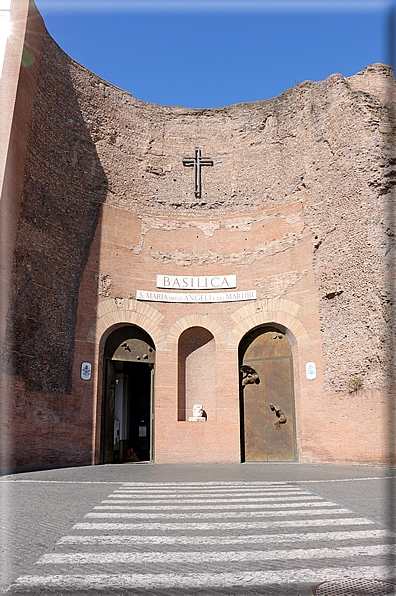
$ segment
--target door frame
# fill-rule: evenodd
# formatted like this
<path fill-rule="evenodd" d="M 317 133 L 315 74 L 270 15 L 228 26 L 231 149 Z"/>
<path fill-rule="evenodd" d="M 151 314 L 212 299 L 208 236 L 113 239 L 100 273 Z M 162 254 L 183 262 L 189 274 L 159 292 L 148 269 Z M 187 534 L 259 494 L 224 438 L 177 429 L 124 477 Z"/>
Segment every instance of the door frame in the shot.
<path fill-rule="evenodd" d="M 150 447 L 150 459 L 146 461 L 150 463 L 154 463 L 154 393 L 155 373 L 156 351 L 155 345 L 150 335 L 142 327 L 128 323 L 123 324 L 119 324 L 108 330 L 102 344 L 103 348 L 102 371 L 101 375 L 102 379 L 100 395 L 100 412 L 101 416 L 100 421 L 99 450 L 99 464 L 104 464 L 106 445 L 106 421 L 107 410 L 106 406 L 107 402 L 108 362 L 131 362 L 131 360 L 125 359 L 116 359 L 106 356 L 106 343 L 113 333 L 125 328 L 132 328 L 136 329 L 139 335 L 143 334 L 149 338 L 154 352 L 154 361 L 145 363 L 150 367 L 150 395 L 149 414 L 150 436 L 149 449 Z"/>
<path fill-rule="evenodd" d="M 291 334 L 289 329 L 282 325 L 274 322 L 265 322 L 250 329 L 242 336 L 239 342 L 238 347 L 239 397 L 240 434 L 240 455 L 242 464 L 246 462 L 245 420 L 244 403 L 244 396 L 242 382 L 243 375 L 241 371 L 241 367 L 243 363 L 243 356 L 241 352 L 241 345 L 244 339 L 250 334 L 260 329 L 271 331 L 277 331 L 281 333 L 289 343 L 291 351 L 291 373 L 293 421 L 293 444 L 294 460 L 291 460 L 290 463 L 298 461 L 296 411 L 296 393 L 295 370 L 295 357 L 293 347 L 293 342 L 289 340 Z M 268 461 L 263 463 L 277 463 Z"/>

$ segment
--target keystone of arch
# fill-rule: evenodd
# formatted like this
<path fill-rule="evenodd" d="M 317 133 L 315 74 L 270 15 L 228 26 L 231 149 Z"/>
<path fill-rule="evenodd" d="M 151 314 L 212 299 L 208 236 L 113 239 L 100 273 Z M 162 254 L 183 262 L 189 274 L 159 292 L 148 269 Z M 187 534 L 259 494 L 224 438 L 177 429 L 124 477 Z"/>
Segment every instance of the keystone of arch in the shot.
<path fill-rule="evenodd" d="M 175 322 L 170 329 L 167 338 L 168 344 L 176 344 L 181 334 L 186 330 L 192 327 L 202 327 L 210 331 L 214 337 L 216 344 L 226 344 L 226 335 L 221 325 L 214 319 L 206 315 L 200 315 L 196 314 L 194 315 L 186 315 Z"/>
<path fill-rule="evenodd" d="M 123 298 L 107 299 L 99 303 L 96 308 L 98 316 L 96 322 L 90 330 L 87 336 L 87 342 L 92 343 L 98 343 L 105 332 L 114 325 L 121 323 L 129 323 L 140 327 L 150 335 L 155 345 L 156 349 L 166 349 L 166 343 L 165 337 L 158 325 L 164 317 L 162 313 L 153 307 L 145 303 L 141 303 L 133 299 Z"/>
<path fill-rule="evenodd" d="M 288 312 L 277 310 L 268 311 L 260 311 L 245 318 L 234 327 L 229 336 L 227 346 L 227 350 L 234 350 L 238 349 L 239 344 L 244 335 L 254 328 L 265 324 L 276 323 L 280 324 L 285 327 L 291 332 L 298 343 L 309 341 L 308 333 L 302 323 L 295 317 Z"/>

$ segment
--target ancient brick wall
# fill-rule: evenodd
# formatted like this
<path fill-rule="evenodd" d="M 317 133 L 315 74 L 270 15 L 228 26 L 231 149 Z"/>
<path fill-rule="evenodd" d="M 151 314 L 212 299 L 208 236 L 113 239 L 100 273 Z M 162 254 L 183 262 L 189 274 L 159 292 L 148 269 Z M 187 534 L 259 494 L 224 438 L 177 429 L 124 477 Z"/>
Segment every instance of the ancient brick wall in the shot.
<path fill-rule="evenodd" d="M 98 219 L 100 205 L 106 197 L 106 180 L 95 150 L 95 146 L 84 122 L 69 73 L 70 61 L 47 34 L 44 38 L 25 168 L 20 220 L 14 259 L 13 285 L 9 317 L 10 323 L 9 332 L 13 347 L 11 353 L 14 373 L 23 376 L 28 390 L 51 391 L 70 394 L 78 288 Z"/>
<path fill-rule="evenodd" d="M 12 393 L 16 419 L 13 444 L 26 443 L 27 449 L 23 451 L 16 447 L 17 465 L 23 467 L 55 465 L 60 462 L 77 463 L 90 461 L 91 442 L 83 439 L 84 447 L 77 444 L 82 439 L 75 436 L 75 446 L 71 439 L 84 416 L 79 409 L 84 406 L 70 397 L 72 390 L 71 374 L 73 359 L 78 289 L 99 215 L 99 208 L 106 196 L 106 181 L 92 141 L 83 120 L 69 72 L 71 60 L 58 48 L 49 35 L 44 34 L 24 172 L 20 214 L 14 253 L 6 343 L 6 371 L 17 379 L 17 389 Z"/>
<path fill-rule="evenodd" d="M 287 332 L 293 347 L 298 457 L 302 461 L 386 461 L 389 457 L 389 316 L 391 300 L 387 262 L 392 231 L 389 209 L 393 184 L 393 164 L 390 152 L 392 103 L 386 99 L 395 91 L 392 71 L 376 64 L 348 80 L 336 73 L 323 82 L 304 82 L 269 101 L 200 110 L 146 104 L 101 79 L 66 56 L 48 35 L 44 37 L 25 168 L 22 202 L 14 260 L 8 331 L 9 369 L 15 380 L 15 427 L 31 451 L 30 466 L 66 465 L 97 461 L 99 452 L 103 346 L 107 334 L 119 324 L 136 324 L 150 334 L 156 346 L 155 429 L 155 461 L 240 461 L 238 342 L 252 327 L 274 322 Z M 208 363 L 208 378 L 215 381 L 206 423 L 195 424 L 178 418 L 178 348 L 183 331 L 201 326 L 214 336 L 215 355 Z M 245 304 L 240 302 L 211 304 L 143 303 L 135 300 L 137 289 L 156 291 L 156 274 L 183 275 L 237 275 L 238 290 L 256 289 L 258 300 Z M 194 196 L 192 169 L 182 165 L 182 156 L 190 156 L 197 145 L 214 163 L 202 169 L 202 196 Z M 82 361 L 93 362 L 93 379 L 84 382 L 79 375 Z M 317 363 L 318 375 L 315 381 L 305 379 L 305 364 L 311 360 Z M 354 376 L 362 379 L 363 389 L 351 395 L 348 385 Z M 29 467 L 22 455 L 16 465 Z"/>
<path fill-rule="evenodd" d="M 14 250 L 18 224 L 25 158 L 35 92 L 38 67 L 40 59 L 41 43 L 45 28 L 42 20 L 33 2 L 22 0 L 12 3 L 10 24 L 13 31 L 7 42 L 0 82 L 0 260 L 0 334 L 1 360 L 3 364 L 3 352 L 7 323 Z M 13 458 L 10 420 L 13 401 L 13 393 L 2 365 L 0 371 L 0 470 L 7 470 Z"/>
<path fill-rule="evenodd" d="M 388 208 L 394 175 L 387 148 L 391 134 L 389 94 L 394 93 L 393 75 L 388 67 L 375 65 L 349 81 L 336 73 L 320 83 L 305 82 L 271 100 L 208 110 L 190 110 L 145 104 L 91 76 L 90 84 L 84 85 L 85 71 L 75 70 L 85 118 L 95 140 L 100 159 L 109 180 L 107 204 L 141 214 L 141 237 L 132 248 L 133 254 L 140 255 L 150 231 L 162 230 L 164 240 L 159 248 L 150 250 L 150 257 L 159 263 L 183 269 L 193 265 L 254 266 L 265 257 L 299 246 L 307 237 L 312 244 L 314 273 L 318 287 L 326 370 L 326 390 L 344 391 L 352 375 L 361 375 L 367 389 L 387 385 L 387 330 L 390 299 L 385 268 L 389 235 Z M 214 159 L 214 168 L 203 168 L 203 192 L 200 200 L 193 196 L 189 173 L 183 168 L 181 156 L 192 153 L 195 144 Z M 308 273 L 297 266 L 257 281 L 260 297 L 282 295 Z M 237 220 L 229 222 L 228 239 L 234 250 L 207 245 L 207 250 L 202 250 L 201 235 L 209 240 L 224 225 L 207 219 L 224 215 L 238 215 Z M 167 249 L 166 232 L 197 229 L 197 243 L 174 250 Z M 270 220 L 283 208 L 287 211 L 275 237 L 267 237 Z M 260 226 L 263 232 L 253 243 L 242 235 Z M 290 232 L 286 225 L 293 220 L 304 222 L 297 231 Z M 189 219 L 188 223 L 179 220 L 182 216 Z M 377 84 L 368 83 L 374 77 Z"/>

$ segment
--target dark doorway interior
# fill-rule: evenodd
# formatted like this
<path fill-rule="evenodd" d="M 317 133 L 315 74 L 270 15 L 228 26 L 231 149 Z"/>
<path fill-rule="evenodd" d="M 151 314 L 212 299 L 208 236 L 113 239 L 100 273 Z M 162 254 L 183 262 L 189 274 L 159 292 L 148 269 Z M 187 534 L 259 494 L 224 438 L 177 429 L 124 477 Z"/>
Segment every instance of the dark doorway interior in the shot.
<path fill-rule="evenodd" d="M 152 461 L 153 391 L 155 349 L 151 338 L 139 328 L 129 326 L 118 329 L 108 338 L 105 348 L 104 377 L 102 406 L 101 463 L 112 463 L 146 461 Z"/>

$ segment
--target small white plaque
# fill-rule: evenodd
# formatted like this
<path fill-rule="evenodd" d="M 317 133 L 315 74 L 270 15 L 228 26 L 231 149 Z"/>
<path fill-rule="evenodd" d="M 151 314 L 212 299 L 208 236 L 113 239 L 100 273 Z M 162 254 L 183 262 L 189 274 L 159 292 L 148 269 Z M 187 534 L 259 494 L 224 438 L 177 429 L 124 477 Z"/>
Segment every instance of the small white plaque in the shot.
<path fill-rule="evenodd" d="M 91 378 L 92 367 L 91 363 L 87 362 L 83 362 L 81 366 L 81 378 L 84 380 L 90 380 Z"/>
<path fill-rule="evenodd" d="M 137 289 L 136 298 L 138 300 L 165 302 L 196 303 L 207 303 L 239 301 L 252 300 L 256 300 L 256 290 L 251 290 L 238 292 L 216 293 L 188 293 L 184 294 L 178 293 L 172 293 L 138 290 Z"/>
<path fill-rule="evenodd" d="M 316 379 L 316 366 L 314 362 L 308 362 L 306 365 L 306 377 L 308 380 L 312 380 Z"/>
<path fill-rule="evenodd" d="M 138 433 L 139 437 L 146 437 L 147 435 L 147 427 L 145 426 L 139 426 L 139 431 Z"/>

